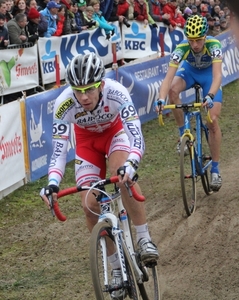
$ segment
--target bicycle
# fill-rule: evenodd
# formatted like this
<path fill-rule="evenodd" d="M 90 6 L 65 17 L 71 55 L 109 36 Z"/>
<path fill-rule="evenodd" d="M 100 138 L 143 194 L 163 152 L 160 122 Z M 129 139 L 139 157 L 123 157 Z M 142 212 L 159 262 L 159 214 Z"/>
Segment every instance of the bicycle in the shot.
<path fill-rule="evenodd" d="M 208 169 L 212 163 L 208 142 L 208 130 L 207 125 L 203 123 L 201 112 L 202 105 L 200 97 L 200 91 L 201 87 L 198 83 L 194 85 L 195 93 L 195 103 L 185 104 L 164 105 L 164 109 L 182 109 L 184 114 L 184 124 L 185 128 L 184 133 L 182 136 L 180 148 L 180 179 L 182 195 L 184 206 L 187 216 L 191 215 L 195 212 L 197 195 L 196 190 L 196 185 L 200 178 L 205 194 L 210 196 L 213 192 L 210 188 L 208 173 Z M 207 110 L 207 122 L 213 122 L 210 118 L 209 110 Z M 163 124 L 162 114 L 159 114 L 159 121 L 162 126 Z M 193 128 L 195 132 L 195 137 L 192 132 Z M 186 151 L 188 155 L 184 155 Z"/>
<path fill-rule="evenodd" d="M 144 265 L 140 259 L 139 253 L 135 250 L 135 246 L 133 240 L 131 225 L 131 221 L 123 205 L 120 190 L 116 185 L 119 177 L 115 176 L 94 182 L 89 186 L 81 186 L 68 188 L 58 192 L 58 198 L 74 193 L 88 190 L 87 197 L 90 192 L 94 191 L 96 199 L 100 205 L 101 211 L 99 215 L 98 223 L 94 227 L 91 234 L 90 243 L 90 263 L 91 273 L 96 299 L 99 300 L 111 299 L 110 294 L 116 290 L 123 289 L 123 297 L 118 299 L 151 300 L 160 300 L 160 293 L 157 269 L 157 262 Z M 120 268 L 123 280 L 123 286 L 113 287 L 110 282 L 111 276 L 111 268 L 107 261 L 107 244 L 110 239 L 113 243 L 118 253 L 120 261 Z M 61 221 L 66 221 L 66 216 L 61 213 L 58 202 L 54 202 L 50 199 L 51 213 Z M 132 185 L 132 188 L 127 186 L 130 196 L 132 196 L 138 201 L 145 201 L 144 196 L 138 194 Z M 114 184 L 114 193 L 106 191 L 105 186 Z M 118 208 L 118 214 L 115 213 L 113 206 Z"/>

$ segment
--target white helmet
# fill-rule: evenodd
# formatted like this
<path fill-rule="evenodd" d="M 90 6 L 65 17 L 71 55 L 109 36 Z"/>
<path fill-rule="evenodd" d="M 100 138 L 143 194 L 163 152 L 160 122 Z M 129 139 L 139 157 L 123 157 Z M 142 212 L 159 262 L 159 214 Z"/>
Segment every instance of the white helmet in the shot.
<path fill-rule="evenodd" d="M 88 84 L 97 82 L 101 81 L 105 74 L 105 68 L 102 60 L 94 53 L 89 53 L 91 54 L 80 54 L 73 58 L 69 64 L 66 71 L 66 80 L 71 86 L 75 86 L 88 85 Z"/>

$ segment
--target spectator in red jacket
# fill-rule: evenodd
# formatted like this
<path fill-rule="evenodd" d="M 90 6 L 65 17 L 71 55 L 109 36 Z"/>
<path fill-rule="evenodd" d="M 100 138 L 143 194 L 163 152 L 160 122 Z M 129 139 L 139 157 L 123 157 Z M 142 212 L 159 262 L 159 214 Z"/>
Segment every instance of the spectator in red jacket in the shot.
<path fill-rule="evenodd" d="M 130 23 L 129 25 L 127 18 L 122 14 L 120 14 L 117 12 L 121 10 L 118 10 L 118 8 L 119 0 L 114 0 L 113 2 L 113 6 L 112 11 L 108 19 L 109 22 L 113 22 L 117 21 L 122 24 L 125 24 L 125 26 L 130 27 Z M 126 12 L 124 13 L 127 13 L 127 9 Z M 129 7 L 129 4 L 128 5 Z"/>
<path fill-rule="evenodd" d="M 184 18 L 180 9 L 177 9 L 175 14 L 175 18 L 174 19 L 176 23 L 176 26 L 183 28 L 184 28 L 184 26 L 186 22 L 186 20 Z"/>
<path fill-rule="evenodd" d="M 61 36 L 63 32 L 64 25 L 66 17 L 65 18 L 66 12 L 66 6 L 63 4 L 60 5 L 62 6 L 58 9 L 56 21 L 57 25 L 57 28 L 54 34 L 52 35 L 55 36 Z"/>
<path fill-rule="evenodd" d="M 118 2 L 117 15 L 121 15 L 126 17 L 127 18 L 128 18 L 128 14 L 129 4 L 126 0 L 119 0 Z"/>
<path fill-rule="evenodd" d="M 146 4 L 144 0 L 135 0 L 134 12 L 137 17 L 135 19 L 138 21 L 142 22 L 146 25 L 148 25 L 148 16 Z"/>
<path fill-rule="evenodd" d="M 164 5 L 163 10 L 164 13 L 170 15 L 169 22 L 170 22 L 170 26 L 169 27 L 170 31 L 174 30 L 177 25 L 178 25 L 177 20 L 175 20 L 175 15 L 178 15 L 176 14 L 177 6 L 177 0 L 171 0 L 166 4 Z"/>
<path fill-rule="evenodd" d="M 158 22 L 162 22 L 166 25 L 170 25 L 169 21 L 170 17 L 170 15 L 168 14 L 164 14 L 163 11 L 163 7 L 160 1 L 158 0 L 149 0 L 148 3 L 149 9 L 149 13 L 151 17 L 152 17 L 154 21 Z"/>

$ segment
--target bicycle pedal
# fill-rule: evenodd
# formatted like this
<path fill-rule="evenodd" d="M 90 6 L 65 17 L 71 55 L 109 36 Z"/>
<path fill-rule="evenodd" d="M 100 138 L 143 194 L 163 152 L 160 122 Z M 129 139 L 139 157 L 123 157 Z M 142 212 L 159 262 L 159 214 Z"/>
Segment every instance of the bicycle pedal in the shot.
<path fill-rule="evenodd" d="M 149 276 L 148 271 L 146 266 L 140 266 L 140 270 L 142 271 L 143 275 L 143 282 L 147 282 L 149 280 Z"/>
<path fill-rule="evenodd" d="M 147 268 L 152 268 L 156 266 L 157 265 L 157 261 L 148 261 L 150 262 L 146 262 L 145 265 Z"/>
<path fill-rule="evenodd" d="M 205 155 L 203 157 L 204 161 L 207 161 L 212 159 L 211 156 Z"/>

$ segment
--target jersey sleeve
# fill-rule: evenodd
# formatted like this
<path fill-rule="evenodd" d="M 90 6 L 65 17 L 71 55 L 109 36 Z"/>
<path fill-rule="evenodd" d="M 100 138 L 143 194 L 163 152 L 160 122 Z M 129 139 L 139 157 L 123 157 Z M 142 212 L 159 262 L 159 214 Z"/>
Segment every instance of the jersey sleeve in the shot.
<path fill-rule="evenodd" d="M 59 186 L 65 171 L 66 160 L 67 154 L 67 150 L 70 132 L 70 125 L 68 122 L 57 119 L 53 119 L 53 133 L 52 140 L 53 152 L 50 161 L 48 172 L 48 180 L 49 184 L 53 184 Z"/>
<path fill-rule="evenodd" d="M 128 159 L 136 159 L 139 163 L 143 155 L 145 149 L 145 145 L 143 135 L 141 129 L 141 123 L 133 102 L 127 101 L 121 106 L 120 113 L 121 121 L 122 121 L 124 129 L 129 139 L 131 148 L 130 153 Z"/>
<path fill-rule="evenodd" d="M 212 63 L 218 62 L 222 62 L 223 56 L 222 51 L 222 47 L 220 41 L 212 37 L 211 37 L 207 39 L 207 48 L 209 52 L 212 59 Z"/>
<path fill-rule="evenodd" d="M 52 155 L 50 161 L 48 171 L 48 180 L 49 184 L 53 184 L 59 186 L 64 174 L 66 162 L 68 145 L 70 134 L 71 123 L 68 119 L 69 111 L 74 105 L 74 102 L 71 97 L 69 97 L 66 90 L 57 98 L 54 106 L 53 117 L 52 145 L 53 149 Z"/>
<path fill-rule="evenodd" d="M 186 40 L 183 40 L 174 50 L 171 54 L 170 59 L 169 66 L 178 68 L 179 65 L 181 61 L 185 59 L 185 55 L 190 51 L 189 46 Z"/>

